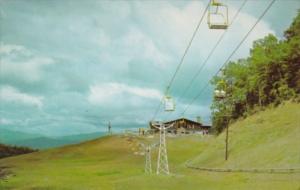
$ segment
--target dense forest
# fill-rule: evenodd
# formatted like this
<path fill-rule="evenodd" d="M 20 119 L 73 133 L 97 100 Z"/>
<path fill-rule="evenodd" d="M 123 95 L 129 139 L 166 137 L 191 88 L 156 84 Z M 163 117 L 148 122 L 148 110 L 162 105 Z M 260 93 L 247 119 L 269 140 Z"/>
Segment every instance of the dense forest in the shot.
<path fill-rule="evenodd" d="M 293 100 L 299 101 L 300 87 L 300 9 L 297 16 L 293 21 L 291 25 L 284 33 L 284 39 L 279 39 L 271 34 L 254 42 L 250 52 L 249 57 L 235 61 L 229 62 L 222 70 L 221 74 L 213 78 L 211 82 L 215 86 L 215 90 L 222 90 L 226 92 L 224 98 L 215 97 L 212 106 L 212 120 L 215 131 L 219 133 L 226 127 L 228 123 L 242 117 L 246 117 L 251 114 L 268 106 L 278 105 L 284 101 L 292 99 Z"/>
<path fill-rule="evenodd" d="M 27 147 L 13 146 L 8 145 L 0 144 L 0 159 L 6 157 L 18 155 L 23 154 L 29 153 L 37 151 L 37 150 L 32 149 Z"/>

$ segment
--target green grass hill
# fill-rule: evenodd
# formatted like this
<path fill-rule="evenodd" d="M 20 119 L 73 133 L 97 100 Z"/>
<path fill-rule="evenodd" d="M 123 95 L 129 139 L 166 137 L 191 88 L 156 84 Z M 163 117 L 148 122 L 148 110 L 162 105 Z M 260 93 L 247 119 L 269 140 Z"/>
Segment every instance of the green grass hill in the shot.
<path fill-rule="evenodd" d="M 242 190 L 263 190 L 267 189 L 278 190 L 300 190 L 300 173 L 253 173 L 231 172 L 215 172 L 203 171 L 187 168 L 186 164 L 198 167 L 239 169 L 244 168 L 300 168 L 300 104 L 288 102 L 275 108 L 269 108 L 230 125 L 229 161 L 224 161 L 224 134 L 217 136 L 209 136 L 193 135 L 167 138 L 170 167 L 172 175 L 168 176 L 147 175 L 143 173 L 144 163 L 144 157 L 133 153 L 139 152 L 136 145 L 141 141 L 152 141 L 156 138 L 129 137 L 124 135 L 108 136 L 78 144 L 38 152 L 4 159 L 0 159 L 0 173 L 5 174 L 0 181 L 0 189 L 51 190 L 91 190 L 130 189 L 147 190 L 170 189 L 195 190 L 199 189 L 208 190 L 215 190 L 224 189 L 233 190 L 237 189 Z M 157 150 L 153 153 L 153 170 L 155 170 Z"/>

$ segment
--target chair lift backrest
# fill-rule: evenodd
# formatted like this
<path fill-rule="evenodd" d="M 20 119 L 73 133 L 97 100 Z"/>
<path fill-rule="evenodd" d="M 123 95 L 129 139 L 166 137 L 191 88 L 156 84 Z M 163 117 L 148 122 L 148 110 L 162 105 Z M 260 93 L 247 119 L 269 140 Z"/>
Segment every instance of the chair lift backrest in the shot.
<path fill-rule="evenodd" d="M 167 96 L 165 96 L 165 103 L 164 101 L 165 105 L 165 111 L 174 111 L 175 109 L 175 104 L 172 98 L 173 97 Z"/>
<path fill-rule="evenodd" d="M 208 24 L 210 29 L 227 29 L 228 27 L 228 7 L 225 5 L 221 3 L 216 1 L 217 0 L 212 0 L 211 4 L 209 5 L 208 16 Z M 214 19 L 219 19 L 216 21 L 212 20 Z M 213 11 L 214 10 L 216 11 Z"/>
<path fill-rule="evenodd" d="M 221 6 L 223 4 L 221 3 L 216 0 L 212 0 L 212 2 L 211 2 L 213 6 Z"/>
<path fill-rule="evenodd" d="M 225 92 L 226 88 L 226 83 L 222 78 L 217 84 L 217 89 L 215 91 L 215 97 L 219 99 L 222 99 L 226 97 L 226 90 Z"/>
<path fill-rule="evenodd" d="M 223 90 L 215 90 L 215 97 L 219 99 L 222 99 L 226 97 L 226 92 Z"/>

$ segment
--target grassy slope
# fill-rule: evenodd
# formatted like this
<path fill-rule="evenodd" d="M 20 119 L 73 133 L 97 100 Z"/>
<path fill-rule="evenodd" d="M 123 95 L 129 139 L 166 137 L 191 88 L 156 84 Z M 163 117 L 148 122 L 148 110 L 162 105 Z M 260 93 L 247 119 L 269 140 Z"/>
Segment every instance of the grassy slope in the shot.
<path fill-rule="evenodd" d="M 199 158 L 193 160 L 193 165 L 210 167 L 249 168 L 273 168 L 296 167 L 300 168 L 300 105 L 288 103 L 275 109 L 268 110 L 239 122 L 237 122 L 230 126 L 230 134 L 229 149 L 230 159 L 225 162 L 223 158 L 223 145 L 225 134 L 223 134 L 213 143 L 211 143 L 206 152 L 200 155 Z"/>
<path fill-rule="evenodd" d="M 300 189 L 300 174 L 260 174 L 238 173 L 218 173 L 202 172 L 185 168 L 184 163 L 189 159 L 194 158 L 191 163 L 198 166 L 209 167 L 241 167 L 246 168 L 257 167 L 300 167 L 300 146 L 299 142 L 300 136 L 300 104 L 288 104 L 275 109 L 265 111 L 233 124 L 230 129 L 230 156 L 227 162 L 223 162 L 224 134 L 217 137 L 202 137 L 196 136 L 173 138 L 168 138 L 168 146 L 170 166 L 173 175 L 169 176 L 143 175 L 143 157 L 134 155 L 131 145 L 126 137 L 106 137 L 77 145 L 73 145 L 26 155 L 0 160 L 0 166 L 8 165 L 16 175 L 0 182 L 0 188 L 7 189 L 81 189 L 102 189 L 106 190 L 113 189 L 214 189 L 270 189 L 274 190 L 285 189 Z"/>

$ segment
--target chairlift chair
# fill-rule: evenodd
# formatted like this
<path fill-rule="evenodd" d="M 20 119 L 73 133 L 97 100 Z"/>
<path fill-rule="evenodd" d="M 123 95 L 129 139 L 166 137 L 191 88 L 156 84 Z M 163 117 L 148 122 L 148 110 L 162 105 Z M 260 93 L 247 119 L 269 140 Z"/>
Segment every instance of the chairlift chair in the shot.
<path fill-rule="evenodd" d="M 216 0 L 211 0 L 208 11 L 208 25 L 210 29 L 227 29 L 228 27 L 228 9 L 227 5 L 221 3 Z"/>
<path fill-rule="evenodd" d="M 217 85 L 217 89 L 214 91 L 215 97 L 215 98 L 220 99 L 224 99 L 226 97 L 226 93 L 225 89 L 226 91 L 226 86 L 227 86 L 225 81 L 223 80 L 225 79 L 223 79 L 219 81 Z"/>
<path fill-rule="evenodd" d="M 218 99 L 224 99 L 226 96 L 226 92 L 223 90 L 215 90 L 215 97 Z"/>
<path fill-rule="evenodd" d="M 165 111 L 174 111 L 175 109 L 175 104 L 171 96 L 165 96 L 164 105 L 165 103 Z"/>

